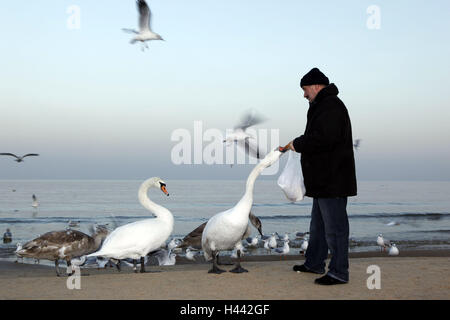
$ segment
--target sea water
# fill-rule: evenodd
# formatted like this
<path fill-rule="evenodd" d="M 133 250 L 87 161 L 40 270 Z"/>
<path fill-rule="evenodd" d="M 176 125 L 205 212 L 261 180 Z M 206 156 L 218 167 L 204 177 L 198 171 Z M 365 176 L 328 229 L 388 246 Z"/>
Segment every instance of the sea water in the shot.
<path fill-rule="evenodd" d="M 14 240 L 7 244 L 0 244 L 0 258 L 12 259 L 17 243 L 23 243 L 47 232 L 67 229 L 69 221 L 79 222 L 79 226 L 73 228 L 88 233 L 94 223 L 107 224 L 111 229 L 124 224 L 147 218 L 152 218 L 152 214 L 140 205 L 137 196 L 138 189 L 142 181 L 128 180 L 0 180 L 0 235 L 10 228 Z M 396 243 L 400 250 L 429 249 L 450 249 L 450 182 L 442 181 L 358 181 L 358 196 L 349 197 L 347 208 L 350 226 L 350 252 L 378 250 L 376 240 L 378 234 L 382 233 L 385 238 Z M 233 207 L 244 194 L 246 181 L 240 180 L 166 180 L 169 198 L 157 189 L 151 189 L 148 194 L 153 201 L 169 209 L 175 217 L 174 228 L 171 238 L 181 238 L 215 214 Z M 312 199 L 307 197 L 301 202 L 292 203 L 287 200 L 275 180 L 260 180 L 255 182 L 253 213 L 261 219 L 264 235 L 276 232 L 282 236 L 288 231 L 291 241 L 291 254 L 298 254 L 301 240 L 295 241 L 295 233 L 309 231 Z M 32 194 L 36 195 L 39 205 L 36 209 L 32 207 Z M 257 254 L 266 254 L 266 250 L 260 249 Z M 257 235 L 256 228 L 252 234 Z"/>

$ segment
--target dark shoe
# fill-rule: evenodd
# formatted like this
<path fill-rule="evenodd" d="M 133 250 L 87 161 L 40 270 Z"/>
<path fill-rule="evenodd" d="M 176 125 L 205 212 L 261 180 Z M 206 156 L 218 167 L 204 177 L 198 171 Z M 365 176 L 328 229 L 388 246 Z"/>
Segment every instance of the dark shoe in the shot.
<path fill-rule="evenodd" d="M 348 283 L 334 278 L 328 275 L 326 275 L 322 277 L 315 280 L 315 283 L 321 285 L 330 285 L 343 284 Z"/>
<path fill-rule="evenodd" d="M 299 272 L 305 272 L 317 274 L 322 274 L 325 272 L 318 272 L 310 270 L 303 265 L 294 265 L 293 270 Z"/>

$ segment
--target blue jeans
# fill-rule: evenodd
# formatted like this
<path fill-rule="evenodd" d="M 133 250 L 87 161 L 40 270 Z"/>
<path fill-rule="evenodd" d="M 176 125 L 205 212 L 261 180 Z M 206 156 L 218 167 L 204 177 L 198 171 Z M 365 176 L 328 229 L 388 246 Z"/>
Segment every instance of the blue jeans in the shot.
<path fill-rule="evenodd" d="M 331 255 L 331 259 L 328 268 L 328 275 L 341 281 L 348 282 L 349 278 L 348 248 L 349 238 L 349 226 L 346 208 L 347 202 L 347 196 L 340 198 L 314 198 L 311 215 L 310 230 L 310 237 L 307 249 L 305 254 L 306 260 L 304 265 L 308 269 L 322 273 L 325 271 L 325 261 L 327 258 L 329 248 Z"/>

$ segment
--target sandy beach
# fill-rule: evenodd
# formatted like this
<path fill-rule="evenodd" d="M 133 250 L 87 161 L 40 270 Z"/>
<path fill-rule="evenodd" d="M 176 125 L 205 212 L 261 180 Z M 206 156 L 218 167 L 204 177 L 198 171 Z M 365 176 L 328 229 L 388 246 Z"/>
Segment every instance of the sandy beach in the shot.
<path fill-rule="evenodd" d="M 69 290 L 66 284 L 68 277 L 56 277 L 54 268 L 48 266 L 5 262 L 0 262 L 0 299 L 121 299 L 200 300 L 273 300 L 323 299 L 443 299 L 448 300 L 450 296 L 450 251 L 446 250 L 402 252 L 402 256 L 390 257 L 378 252 L 356 253 L 350 255 L 350 283 L 343 285 L 325 287 L 314 284 L 314 280 L 319 275 L 292 272 L 293 265 L 300 263 L 305 259 L 301 256 L 290 256 L 285 260 L 280 261 L 280 257 L 270 256 L 248 256 L 242 264 L 250 272 L 241 274 L 225 273 L 219 275 L 207 273 L 210 266 L 203 262 L 191 263 L 181 260 L 174 266 L 147 266 L 147 270 L 158 271 L 153 273 L 135 274 L 130 267 L 125 267 L 120 273 L 114 268 L 101 269 L 89 268 L 81 269 L 80 289 Z M 381 289 L 368 289 L 367 280 L 372 274 L 367 273 L 367 268 L 372 265 L 379 266 L 381 274 Z M 222 266 L 229 271 L 233 266 Z"/>

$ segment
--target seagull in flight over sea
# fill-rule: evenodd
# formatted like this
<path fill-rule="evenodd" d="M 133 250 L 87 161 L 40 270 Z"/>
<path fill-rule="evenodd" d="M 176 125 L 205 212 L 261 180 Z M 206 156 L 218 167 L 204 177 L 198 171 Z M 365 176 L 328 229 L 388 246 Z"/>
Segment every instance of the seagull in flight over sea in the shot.
<path fill-rule="evenodd" d="M 136 2 L 139 14 L 139 20 L 138 18 L 139 26 L 139 31 L 132 29 L 128 29 L 124 28 L 123 31 L 136 34 L 136 36 L 131 39 L 130 43 L 133 44 L 138 41 L 140 41 L 142 50 L 143 52 L 148 46 L 146 41 L 153 40 L 164 40 L 160 35 L 152 31 L 151 26 L 151 12 L 145 0 L 138 0 Z"/>
<path fill-rule="evenodd" d="M 11 153 L 0 153 L 0 155 L 5 155 L 12 156 L 16 158 L 17 159 L 13 161 L 19 162 L 23 162 L 24 160 L 22 159 L 28 156 L 39 156 L 39 154 L 32 153 L 21 156 L 21 157 Z"/>
<path fill-rule="evenodd" d="M 265 157 L 265 155 L 259 148 L 259 146 L 254 144 L 255 143 L 250 143 L 251 139 L 255 140 L 255 137 L 245 131 L 250 127 L 261 123 L 266 120 L 261 117 L 256 115 L 255 112 L 247 112 L 242 118 L 240 124 L 234 127 L 234 131 L 229 134 L 227 134 L 226 139 L 222 141 L 228 145 L 236 143 L 245 149 L 245 152 L 258 159 L 261 159 Z"/>

